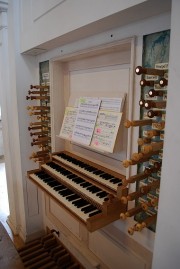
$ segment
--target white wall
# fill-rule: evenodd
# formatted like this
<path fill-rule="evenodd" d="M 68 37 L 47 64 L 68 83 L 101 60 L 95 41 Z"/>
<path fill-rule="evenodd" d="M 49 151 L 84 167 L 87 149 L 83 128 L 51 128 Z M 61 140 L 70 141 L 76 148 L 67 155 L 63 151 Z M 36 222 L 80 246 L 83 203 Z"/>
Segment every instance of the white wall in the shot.
<path fill-rule="evenodd" d="M 24 51 L 41 44 L 47 41 L 66 34 L 95 21 L 99 20 L 112 14 L 127 8 L 130 6 L 135 5 L 139 3 L 144 2 L 143 0 L 131 0 L 124 1 L 110 0 L 90 0 L 92 1 L 86 0 L 55 0 L 51 1 L 45 0 L 24 0 L 21 1 L 22 15 L 22 51 Z"/>
<path fill-rule="evenodd" d="M 179 50 L 180 46 L 179 25 L 180 1 L 176 0 L 172 0 L 171 30 L 170 56 L 168 96 L 167 102 L 166 117 L 165 142 L 163 160 L 162 174 L 160 192 L 160 198 L 158 214 L 157 233 L 155 243 L 153 263 L 153 269 L 178 269 L 180 265 L 180 257 L 179 253 L 180 247 L 180 234 L 179 230 L 180 216 L 179 212 L 180 198 L 179 192 L 180 188 L 180 167 L 179 163 L 180 141 L 180 131 L 179 108 L 180 93 L 179 89 L 180 81 L 180 55 Z"/>
<path fill-rule="evenodd" d="M 21 51 L 23 52 L 38 46 L 41 48 L 51 48 L 57 46 L 57 41 L 59 44 L 64 44 L 107 30 L 124 25 L 125 24 L 145 18 L 150 14 L 152 16 L 168 10 L 170 1 L 168 0 L 165 1 L 161 0 L 157 1 L 153 0 L 149 1 L 141 0 L 94 0 L 55 0 L 51 1 L 45 0 L 20 0 L 22 17 L 21 18 L 21 29 L 22 33 L 21 38 Z M 153 2 L 156 6 L 156 8 L 153 7 Z"/>
<path fill-rule="evenodd" d="M 30 143 L 27 143 L 29 136 L 27 128 L 29 118 L 27 114 L 25 97 L 27 92 L 27 86 L 34 82 L 38 76 L 38 71 L 36 67 L 37 63 L 36 59 L 31 56 L 21 56 L 19 52 L 19 11 L 17 3 L 18 2 L 10 1 L 8 12 L 12 15 L 7 17 L 7 13 L 4 9 L 0 14 L 0 39 L 0 73 L 1 77 L 0 84 L 0 94 L 2 109 L 3 132 L 4 148 L 8 191 L 10 210 L 10 215 L 8 218 L 8 222 L 15 234 L 20 234 L 23 239 L 26 240 L 28 235 L 39 231 L 42 227 L 42 217 L 39 213 L 39 204 L 31 203 L 32 200 L 37 201 L 38 197 L 37 192 L 37 188 L 33 187 L 27 181 L 26 172 L 30 167 L 27 165 L 33 165 L 29 162 L 28 157 L 31 152 L 30 147 Z"/>

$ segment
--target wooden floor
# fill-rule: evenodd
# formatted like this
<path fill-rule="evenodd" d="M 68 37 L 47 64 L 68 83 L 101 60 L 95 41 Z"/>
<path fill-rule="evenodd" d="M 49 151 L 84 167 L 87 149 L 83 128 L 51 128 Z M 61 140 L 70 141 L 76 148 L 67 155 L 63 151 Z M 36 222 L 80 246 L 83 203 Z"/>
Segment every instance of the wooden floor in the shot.
<path fill-rule="evenodd" d="M 8 217 L 9 213 L 9 208 L 8 197 L 6 180 L 6 176 L 4 159 L 2 158 L 0 158 L 0 220 L 10 237 L 14 244 L 17 250 L 18 249 L 25 245 L 24 244 L 22 240 L 18 236 L 14 236 L 9 226 L 6 221 Z"/>

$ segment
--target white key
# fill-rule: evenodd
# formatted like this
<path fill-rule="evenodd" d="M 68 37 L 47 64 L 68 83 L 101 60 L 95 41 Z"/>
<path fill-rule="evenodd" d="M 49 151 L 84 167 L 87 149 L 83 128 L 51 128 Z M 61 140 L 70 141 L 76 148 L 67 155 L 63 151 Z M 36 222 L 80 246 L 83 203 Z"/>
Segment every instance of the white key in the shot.
<path fill-rule="evenodd" d="M 44 164 L 40 167 L 42 167 L 47 171 L 51 172 L 53 175 L 58 176 L 61 181 L 63 182 L 63 181 L 67 183 L 73 187 L 75 189 L 82 192 L 84 194 L 89 197 L 94 201 L 101 205 L 102 205 L 105 197 L 103 198 L 99 198 L 101 197 L 96 196 L 96 194 L 91 192 L 84 188 L 79 185 L 81 184 L 78 184 L 71 180 L 67 177 L 63 175 L 59 172 L 49 166 L 47 165 L 49 164 Z"/>
<path fill-rule="evenodd" d="M 60 202 L 67 208 L 75 214 L 81 219 L 85 222 L 86 222 L 89 217 L 89 214 L 94 212 L 98 209 L 96 209 L 86 214 L 85 213 L 81 211 L 81 208 L 77 208 L 72 202 L 67 200 L 66 198 L 62 196 L 56 191 L 44 182 L 44 181 L 34 174 L 31 174 L 30 177 L 34 181 L 38 183 L 43 189 L 44 190 L 50 194 Z"/>
<path fill-rule="evenodd" d="M 73 163 L 66 160 L 59 156 L 55 155 L 53 155 L 53 159 L 57 160 L 65 164 L 74 169 L 79 171 L 85 175 L 86 175 L 100 183 L 112 189 L 117 191 L 117 187 L 120 182 L 119 180 L 119 183 L 115 183 L 115 184 L 112 183 L 108 180 L 106 180 L 102 178 L 98 175 L 96 175 L 91 172 L 90 172 L 83 168 L 74 164 Z"/>

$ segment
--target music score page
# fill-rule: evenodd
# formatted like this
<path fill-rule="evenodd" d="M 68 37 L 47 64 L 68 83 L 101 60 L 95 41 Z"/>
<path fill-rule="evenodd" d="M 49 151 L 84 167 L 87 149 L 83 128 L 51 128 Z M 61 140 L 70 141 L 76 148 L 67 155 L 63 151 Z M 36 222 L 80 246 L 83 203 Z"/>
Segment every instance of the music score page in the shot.
<path fill-rule="evenodd" d="M 95 126 L 96 121 L 101 101 L 101 100 L 97 98 L 83 97 L 79 99 L 79 103 L 77 115 L 73 132 L 72 136 L 72 140 L 75 142 L 83 144 L 88 146 L 90 144 Z"/>
<path fill-rule="evenodd" d="M 108 152 L 113 153 L 113 151 L 117 135 L 121 119 L 122 115 L 123 114 L 119 112 L 105 111 L 99 111 L 99 112 L 96 124 L 91 143 L 91 147 L 104 151 Z"/>

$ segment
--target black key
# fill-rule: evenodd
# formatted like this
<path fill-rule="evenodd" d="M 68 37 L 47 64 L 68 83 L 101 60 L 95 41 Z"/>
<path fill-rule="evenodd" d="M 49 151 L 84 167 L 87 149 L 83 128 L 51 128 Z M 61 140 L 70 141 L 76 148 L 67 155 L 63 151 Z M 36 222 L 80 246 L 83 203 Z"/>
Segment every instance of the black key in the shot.
<path fill-rule="evenodd" d="M 113 178 L 113 176 L 107 173 L 101 175 L 99 176 L 105 179 L 105 180 L 109 180 L 109 179 Z"/>
<path fill-rule="evenodd" d="M 78 200 L 73 202 L 74 205 L 76 206 L 82 204 L 80 203 L 84 201 L 85 200 L 81 198 L 81 199 Z"/>
<path fill-rule="evenodd" d="M 100 190 L 101 192 L 101 189 L 97 188 L 94 189 L 90 192 L 95 193 L 99 193 Z"/>
<path fill-rule="evenodd" d="M 42 179 L 44 178 L 51 177 L 49 175 L 45 174 L 37 174 L 39 175 L 35 175 Z"/>
<path fill-rule="evenodd" d="M 114 184 L 116 184 L 120 182 L 120 179 L 116 178 L 113 178 L 109 181 L 112 182 Z"/>
<path fill-rule="evenodd" d="M 57 165 L 58 164 L 52 163 L 48 164 L 47 162 L 47 165 L 53 169 L 57 169 L 61 167 Z"/>
<path fill-rule="evenodd" d="M 79 197 L 80 199 L 80 196 L 76 194 L 72 194 L 72 195 L 67 197 L 66 199 L 69 201 L 73 201 L 78 199 Z"/>
<path fill-rule="evenodd" d="M 79 177 L 78 176 L 72 173 L 73 174 L 68 175 L 67 178 L 71 179 L 75 178 Z"/>
<path fill-rule="evenodd" d="M 97 210 L 89 214 L 89 217 L 91 217 L 97 214 L 102 213 L 102 211 L 97 209 Z"/>
<path fill-rule="evenodd" d="M 48 184 L 55 182 L 56 182 L 58 181 L 53 178 L 50 179 L 44 179 L 46 180 L 43 179 L 44 182 Z"/>
<path fill-rule="evenodd" d="M 72 181 L 78 184 L 85 182 L 86 181 L 79 177 L 76 178 L 72 179 Z"/>
<path fill-rule="evenodd" d="M 51 177 L 48 178 L 42 179 L 44 181 L 42 182 L 49 183 L 53 181 L 55 180 Z"/>
<path fill-rule="evenodd" d="M 86 170 L 90 172 L 94 172 L 98 170 L 99 169 L 89 166 L 91 167 L 87 167 Z"/>
<path fill-rule="evenodd" d="M 82 186 L 84 188 L 91 186 L 93 186 L 91 183 L 87 182 L 83 183 L 81 183 L 80 186 Z"/>
<path fill-rule="evenodd" d="M 48 178 L 52 178 L 50 175 L 46 174 L 42 175 L 38 175 L 39 178 L 44 179 Z"/>
<path fill-rule="evenodd" d="M 104 174 L 104 171 L 98 170 L 96 170 L 92 173 L 96 175 Z"/>
<path fill-rule="evenodd" d="M 86 214 L 90 212 L 95 210 L 97 208 L 95 206 L 91 205 L 90 205 L 86 207 L 81 209 L 81 211 L 82 211 Z"/>
<path fill-rule="evenodd" d="M 35 175 L 39 176 L 47 174 L 42 171 L 37 171 L 39 172 L 35 172 Z"/>
<path fill-rule="evenodd" d="M 65 176 L 67 176 L 71 174 L 71 172 L 69 171 L 65 171 L 60 173 L 63 174 Z"/>
<path fill-rule="evenodd" d="M 55 170 L 60 173 L 61 173 L 61 168 L 56 168 Z"/>
<path fill-rule="evenodd" d="M 100 198 L 103 198 L 107 196 L 109 194 L 107 192 L 103 191 L 99 193 L 96 195 Z"/>
<path fill-rule="evenodd" d="M 81 167 L 82 164 L 81 161 L 77 160 L 72 162 L 77 166 Z"/>
<path fill-rule="evenodd" d="M 65 197 L 69 195 L 74 193 L 70 190 L 68 189 L 66 190 L 62 190 L 61 194 L 64 198 Z"/>
<path fill-rule="evenodd" d="M 79 160 L 79 164 L 82 168 L 83 167 L 86 165 L 84 162 L 80 161 Z"/>
<path fill-rule="evenodd" d="M 60 192 L 63 192 L 69 189 L 65 187 L 65 188 L 57 192 L 60 194 L 62 193 Z"/>
<path fill-rule="evenodd" d="M 72 203 L 73 204 L 77 202 L 82 200 L 82 199 L 79 195 L 79 199 L 75 199 Z"/>
<path fill-rule="evenodd" d="M 89 205 L 89 204 L 86 200 L 82 200 L 84 201 L 80 201 L 82 202 L 76 205 L 77 208 L 81 208 L 87 205 Z"/>
<path fill-rule="evenodd" d="M 55 179 L 55 181 L 47 183 L 47 185 L 48 185 L 53 188 L 53 187 L 58 186 L 59 186 L 58 180 L 57 182 Z"/>
<path fill-rule="evenodd" d="M 88 166 L 88 165 L 82 162 L 81 164 L 81 168 L 82 168 L 86 169 Z"/>
<path fill-rule="evenodd" d="M 67 188 L 66 187 L 60 184 L 60 185 L 53 188 L 56 192 L 57 191 Z"/>
<path fill-rule="evenodd" d="M 52 178 L 50 175 L 46 174 L 44 175 L 43 175 L 38 176 L 42 179 L 47 179 L 45 178 L 49 179 L 47 178 Z"/>
<path fill-rule="evenodd" d="M 101 189 L 95 186 L 90 186 L 92 187 L 89 187 L 86 189 L 93 193 L 99 192 Z"/>

